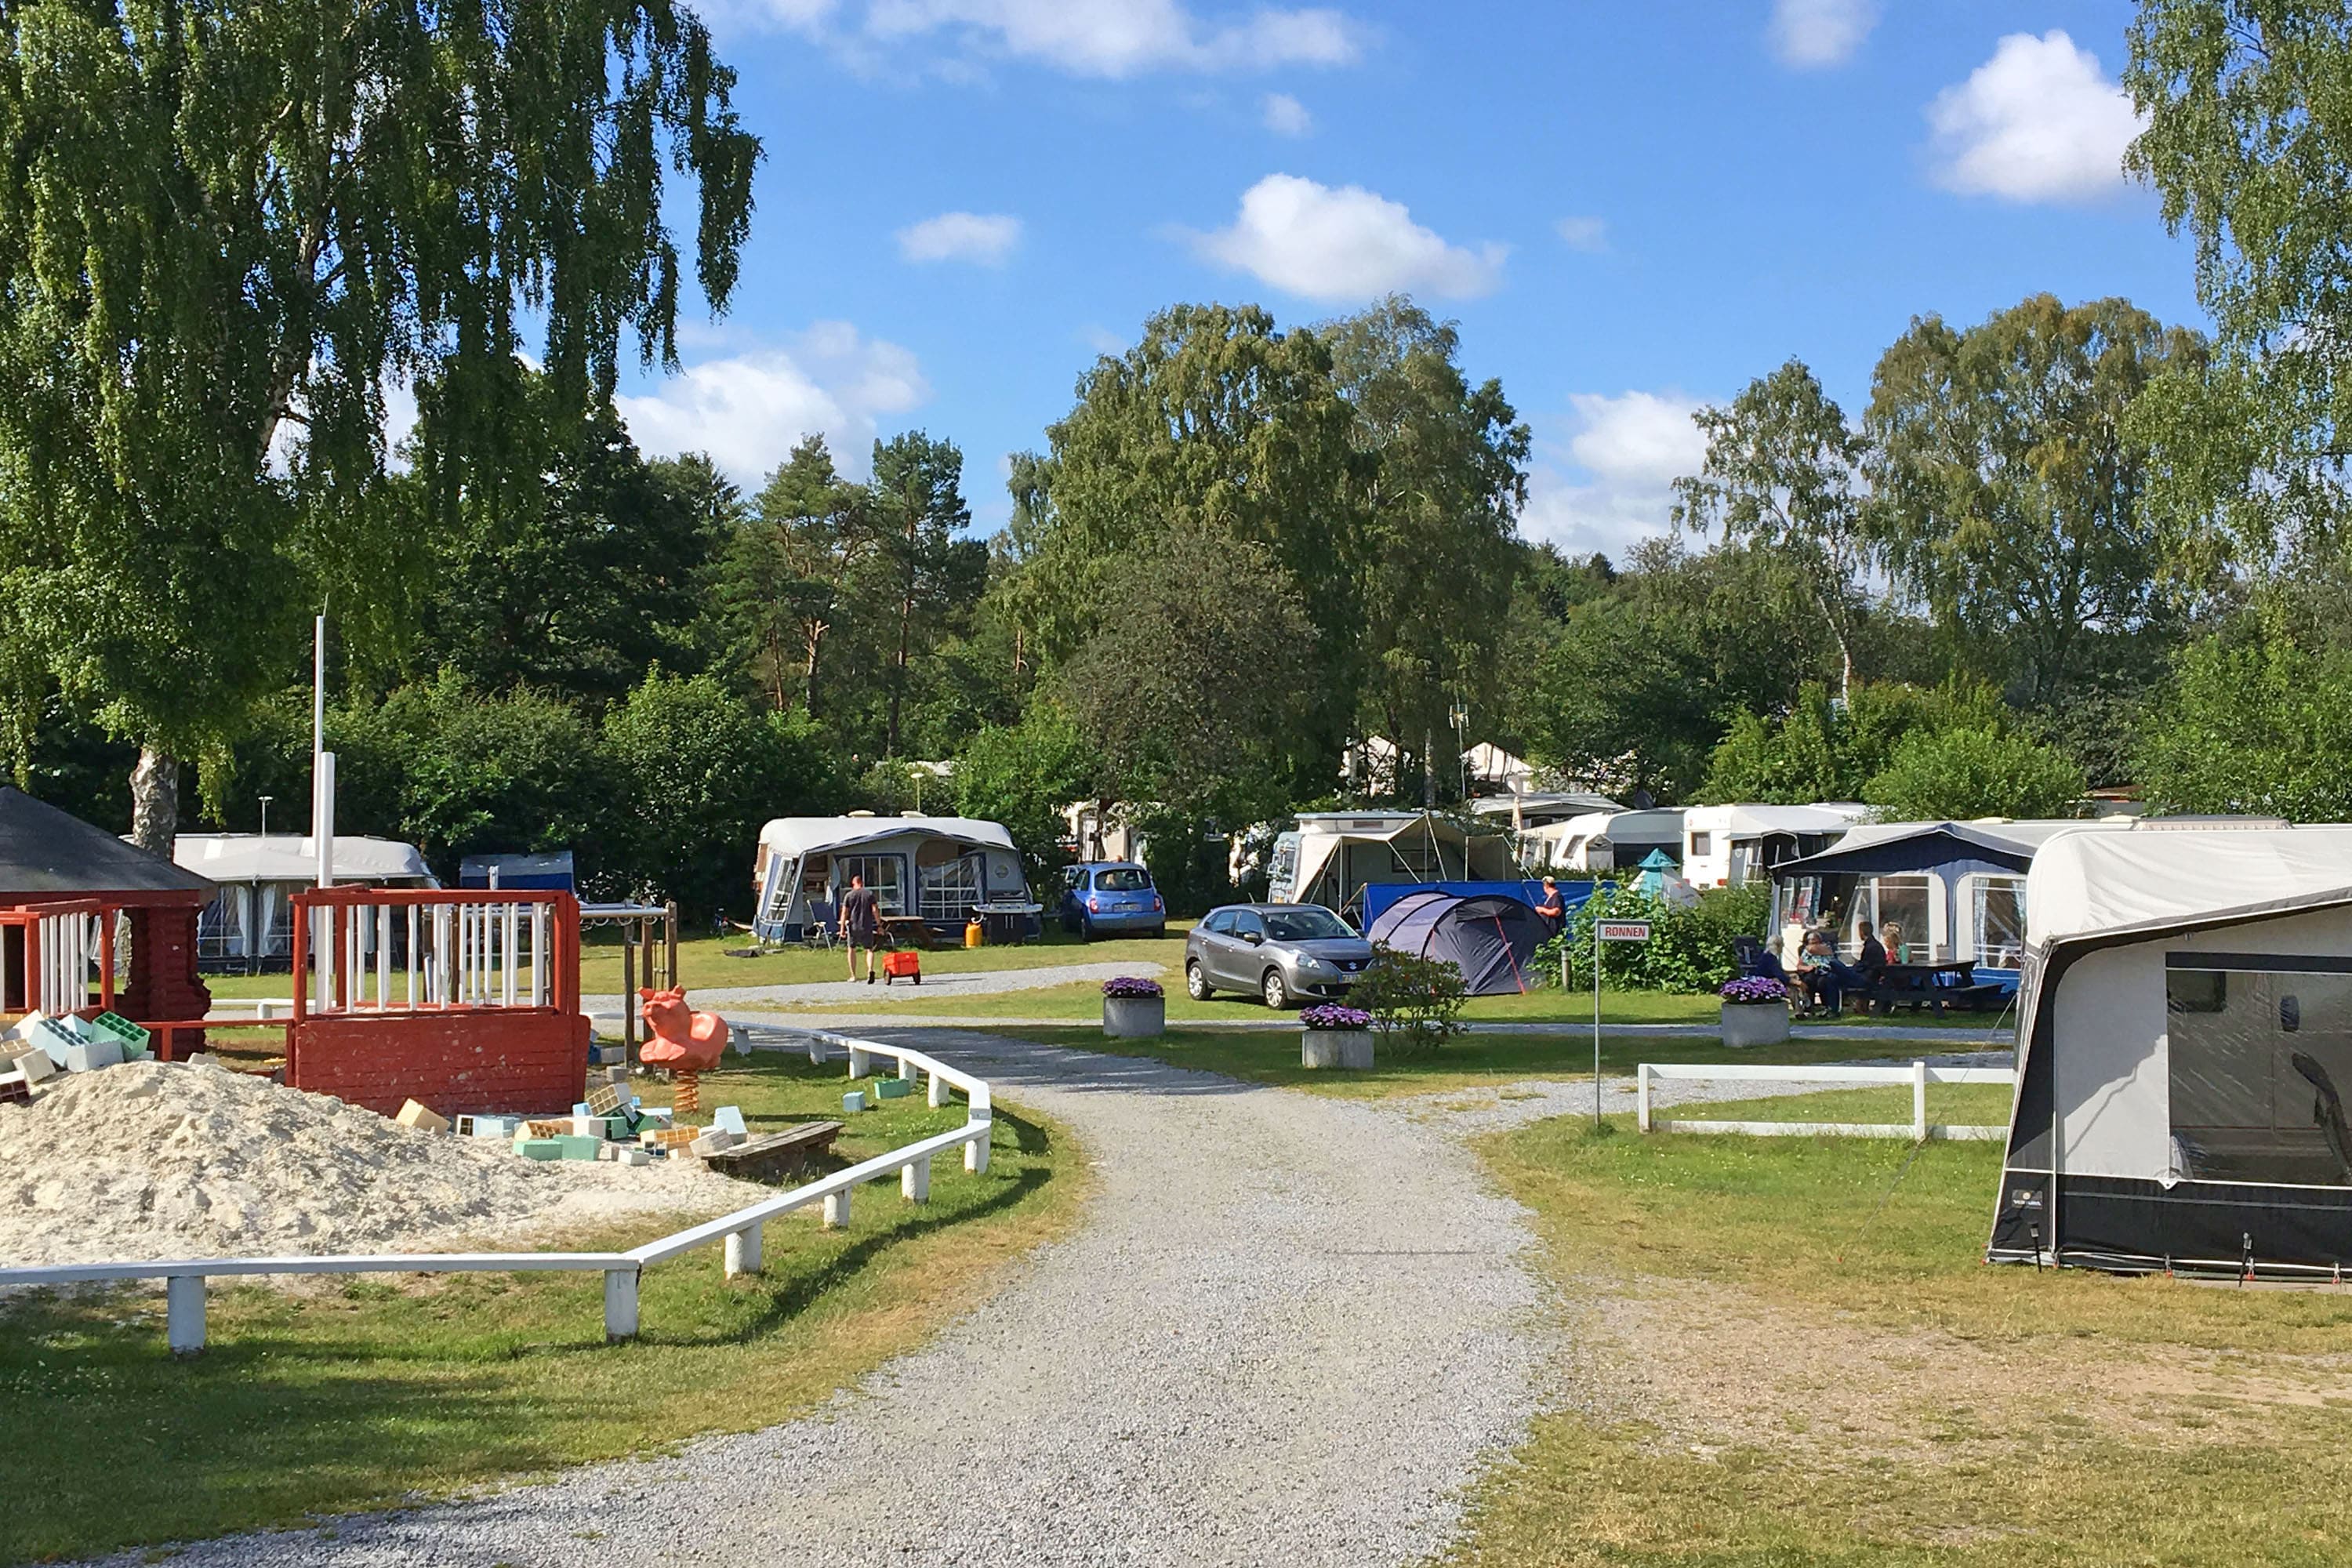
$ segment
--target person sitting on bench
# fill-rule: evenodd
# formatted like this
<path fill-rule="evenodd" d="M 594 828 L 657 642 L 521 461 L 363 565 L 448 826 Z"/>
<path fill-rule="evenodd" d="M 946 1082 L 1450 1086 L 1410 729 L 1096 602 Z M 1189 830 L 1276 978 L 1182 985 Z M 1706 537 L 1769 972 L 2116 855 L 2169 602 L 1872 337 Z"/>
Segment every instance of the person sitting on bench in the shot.
<path fill-rule="evenodd" d="M 1873 923 L 1868 920 L 1857 921 L 1856 929 L 1859 941 L 1858 956 L 1853 967 L 1866 985 L 1875 987 L 1889 962 L 1887 951 L 1874 933 Z"/>

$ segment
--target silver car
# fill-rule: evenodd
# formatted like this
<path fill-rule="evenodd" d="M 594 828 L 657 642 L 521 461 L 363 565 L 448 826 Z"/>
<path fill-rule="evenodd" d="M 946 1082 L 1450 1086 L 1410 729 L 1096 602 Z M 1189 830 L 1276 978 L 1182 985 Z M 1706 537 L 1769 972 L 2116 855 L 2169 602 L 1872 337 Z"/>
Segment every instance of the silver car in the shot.
<path fill-rule="evenodd" d="M 1188 994 L 1203 1001 L 1221 990 L 1257 994 L 1273 1009 L 1311 1000 L 1332 1000 L 1345 995 L 1372 958 L 1372 947 L 1338 915 L 1322 906 L 1296 904 L 1243 904 L 1217 908 L 1195 925 L 1186 942 L 1185 968 Z"/>

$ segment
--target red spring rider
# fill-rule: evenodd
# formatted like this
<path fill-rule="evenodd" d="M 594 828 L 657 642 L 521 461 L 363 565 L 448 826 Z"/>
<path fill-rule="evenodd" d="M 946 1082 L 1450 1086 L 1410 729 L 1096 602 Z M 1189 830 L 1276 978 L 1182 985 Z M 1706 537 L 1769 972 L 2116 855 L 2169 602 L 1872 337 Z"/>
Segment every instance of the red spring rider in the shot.
<path fill-rule="evenodd" d="M 682 1117 L 699 1114 L 698 1073 L 718 1067 L 729 1041 L 729 1028 L 724 1019 L 714 1014 L 691 1011 L 687 1005 L 682 986 L 661 990 L 641 989 L 641 1016 L 649 1034 L 638 1055 L 644 1064 L 672 1069 L 675 1080 L 674 1110 Z"/>

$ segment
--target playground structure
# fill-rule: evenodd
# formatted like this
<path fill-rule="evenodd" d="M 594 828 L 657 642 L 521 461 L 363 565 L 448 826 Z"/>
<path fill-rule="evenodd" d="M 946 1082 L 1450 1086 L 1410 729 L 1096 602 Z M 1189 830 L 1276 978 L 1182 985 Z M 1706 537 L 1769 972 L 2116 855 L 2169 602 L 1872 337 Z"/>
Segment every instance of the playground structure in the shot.
<path fill-rule="evenodd" d="M 579 909 L 582 926 L 617 925 L 622 938 L 622 996 L 640 995 L 646 989 L 666 990 L 678 987 L 678 916 L 675 900 L 656 904 L 587 904 Z M 633 1058 L 646 1036 L 640 1034 L 638 1013 L 625 1005 L 622 1011 L 623 1044 Z"/>
<path fill-rule="evenodd" d="M 0 787 L 0 1016 L 37 1010 L 54 1016 L 116 1011 L 149 1028 L 157 1053 L 167 1059 L 200 1047 L 210 998 L 196 969 L 198 911 L 215 896 L 215 884 L 12 788 Z"/>
<path fill-rule="evenodd" d="M 580 1009 L 580 907 L 571 893 L 548 889 L 404 889 L 334 886 L 296 893 L 292 968 L 298 984 L 287 1028 L 287 1084 L 394 1115 L 408 1099 L 455 1111 L 534 1114 L 576 1103 L 585 1084 L 589 1026 Z"/>
<path fill-rule="evenodd" d="M 694 1012 L 687 1007 L 683 988 L 673 985 L 663 990 L 641 989 L 641 1015 L 650 1035 L 639 1056 L 646 1066 L 671 1069 L 675 1082 L 674 1109 L 682 1117 L 699 1113 L 698 1075 L 718 1066 L 730 1037 L 727 1022 L 715 1014 Z"/>

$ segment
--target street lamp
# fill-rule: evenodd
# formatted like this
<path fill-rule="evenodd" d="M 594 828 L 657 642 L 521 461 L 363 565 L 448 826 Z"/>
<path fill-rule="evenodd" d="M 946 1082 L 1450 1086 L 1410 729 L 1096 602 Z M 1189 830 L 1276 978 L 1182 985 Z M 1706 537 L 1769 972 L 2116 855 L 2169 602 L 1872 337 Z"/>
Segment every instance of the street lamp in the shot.
<path fill-rule="evenodd" d="M 268 805 L 274 797 L 268 795 L 259 795 L 261 823 L 260 833 L 262 837 L 267 837 L 267 816 Z"/>

